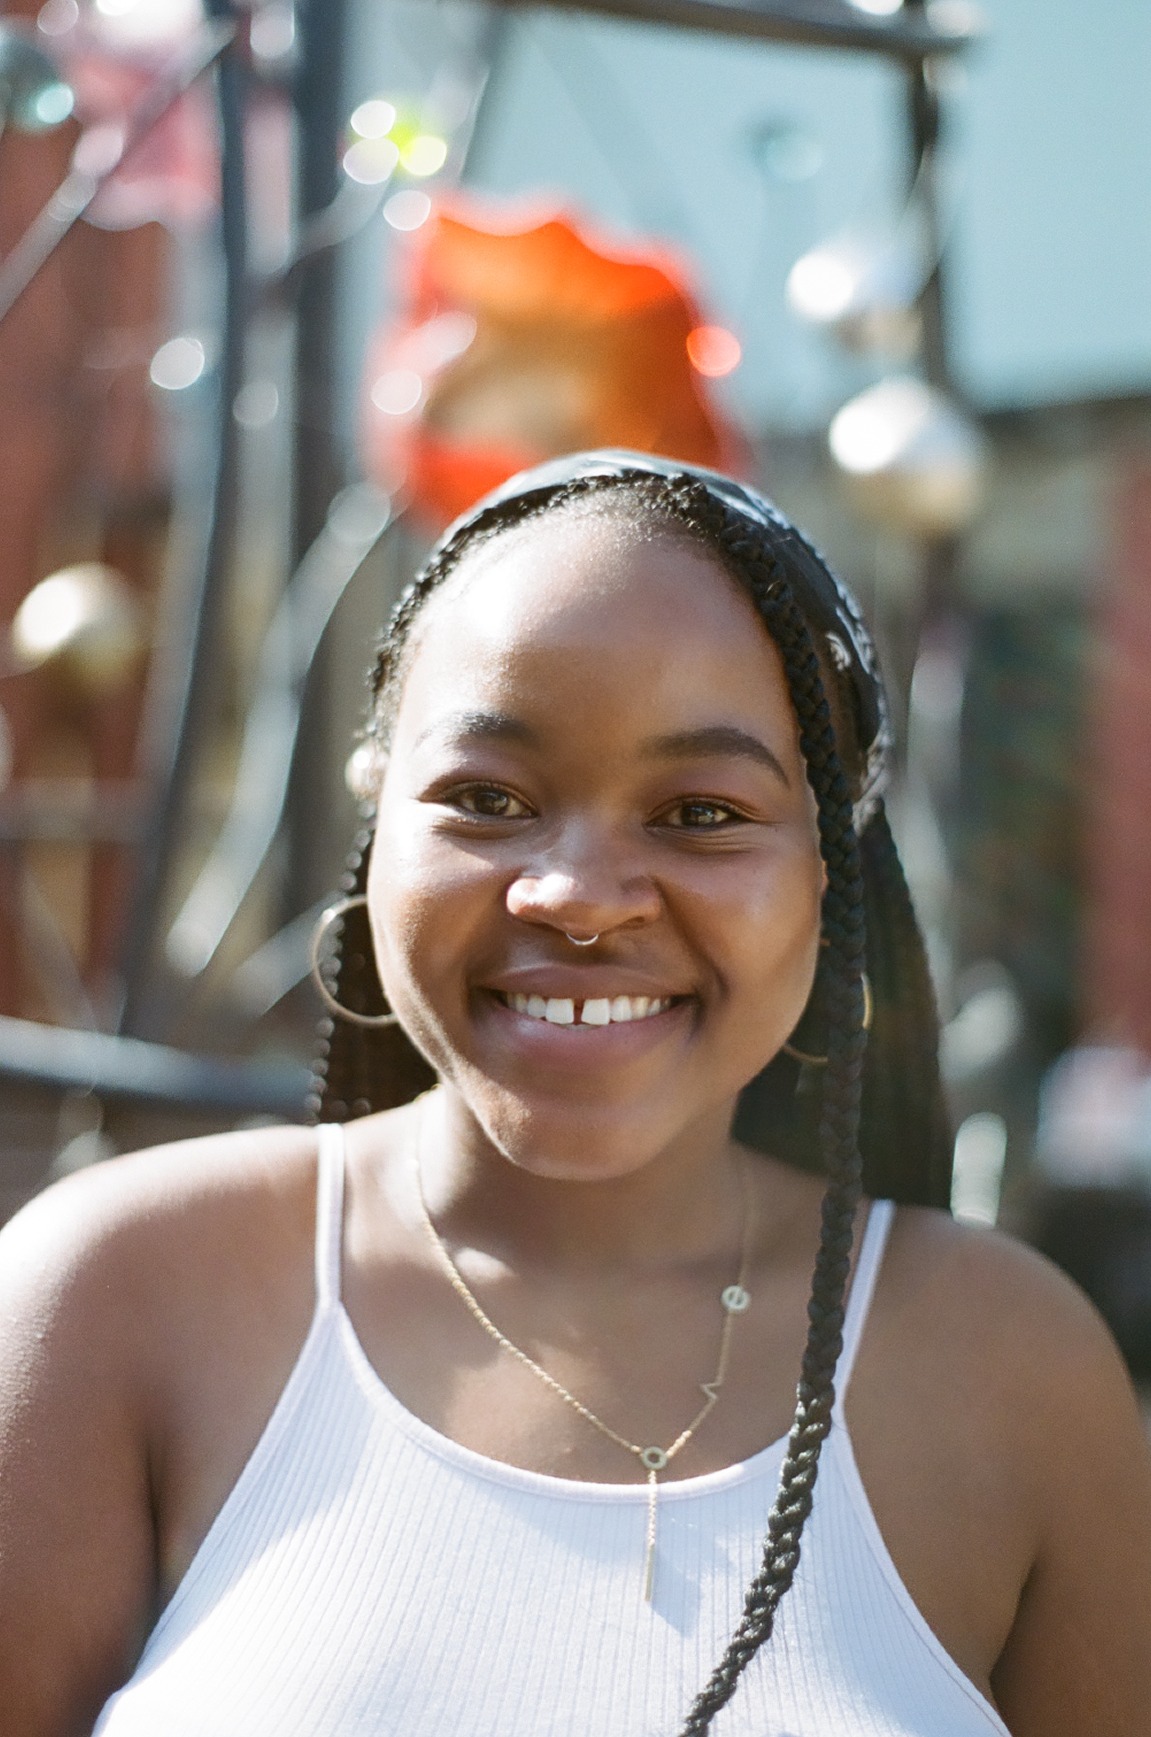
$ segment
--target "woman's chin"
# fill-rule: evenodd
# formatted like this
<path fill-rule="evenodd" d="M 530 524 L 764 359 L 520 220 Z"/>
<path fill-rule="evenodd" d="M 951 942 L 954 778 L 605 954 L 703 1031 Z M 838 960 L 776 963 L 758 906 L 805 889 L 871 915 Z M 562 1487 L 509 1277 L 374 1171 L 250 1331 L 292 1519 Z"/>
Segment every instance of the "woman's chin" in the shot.
<path fill-rule="evenodd" d="M 662 1094 L 658 1103 L 640 1100 L 581 1102 L 493 1090 L 490 1080 L 480 1094 L 461 1093 L 466 1110 L 493 1148 L 518 1169 L 545 1180 L 589 1183 L 619 1181 L 639 1173 L 663 1154 L 703 1132 L 698 1112 L 676 1105 L 671 1094 Z M 730 1123 L 731 1105 L 722 1105 L 704 1118 L 712 1143 L 724 1141 Z"/>

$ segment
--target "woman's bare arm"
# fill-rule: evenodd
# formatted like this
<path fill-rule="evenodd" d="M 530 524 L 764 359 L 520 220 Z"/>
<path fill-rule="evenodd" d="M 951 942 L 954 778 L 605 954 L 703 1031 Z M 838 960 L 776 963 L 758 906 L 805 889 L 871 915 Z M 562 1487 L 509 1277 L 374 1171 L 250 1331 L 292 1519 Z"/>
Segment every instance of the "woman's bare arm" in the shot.
<path fill-rule="evenodd" d="M 1151 1450 L 1131 1385 L 1110 1337 L 1090 1306 L 1055 1274 L 1042 1299 L 1032 1298 L 1031 1350 L 1021 1368 L 1019 1404 L 1027 1423 L 1028 1453 L 1039 1503 L 1037 1553 L 1006 1648 L 992 1676 L 994 1693 L 1014 1737 L 1134 1737 L 1151 1730 Z"/>
<path fill-rule="evenodd" d="M 75 1737 L 89 1731 L 104 1700 L 129 1672 L 152 1613 L 155 1583 L 153 1531 L 147 1455 L 147 1407 L 140 1344 L 149 1327 L 133 1262 L 139 1233 L 130 1222 L 119 1222 L 113 1196 L 97 1176 L 74 1178 L 37 1200 L 0 1233 L 0 1700 L 6 1737 Z"/>
<path fill-rule="evenodd" d="M 0 1233 L 0 1726 L 4 1737 L 72 1737 L 89 1731 L 105 1699 L 129 1676 L 163 1599 L 173 1590 L 253 1448 L 298 1353 L 311 1314 L 315 1135 L 305 1128 L 270 1128 L 202 1138 L 101 1165 L 47 1190 Z"/>

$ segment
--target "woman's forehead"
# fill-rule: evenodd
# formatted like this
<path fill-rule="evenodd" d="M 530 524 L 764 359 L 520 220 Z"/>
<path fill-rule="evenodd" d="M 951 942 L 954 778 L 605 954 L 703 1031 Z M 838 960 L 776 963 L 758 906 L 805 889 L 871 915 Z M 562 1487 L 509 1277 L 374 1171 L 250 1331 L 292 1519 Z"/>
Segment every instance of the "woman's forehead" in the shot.
<path fill-rule="evenodd" d="M 618 635 L 665 650 L 674 645 L 695 658 L 718 651 L 727 658 L 740 657 L 762 670 L 778 659 L 764 623 L 746 593 L 703 544 L 671 528 L 630 519 L 615 511 L 591 512 L 583 510 L 557 512 L 513 529 L 464 554 L 455 572 L 424 610 L 421 647 L 436 639 L 439 657 L 473 655 L 477 645 L 498 653 L 547 643 L 612 641 Z"/>
<path fill-rule="evenodd" d="M 407 673 L 399 711 L 439 709 L 453 696 L 525 685 L 536 706 L 590 692 L 611 703 L 642 701 L 672 710 L 679 690 L 696 709 L 710 698 L 773 710 L 790 704 L 778 652 L 749 597 L 703 545 L 610 515 L 579 513 L 551 515 L 491 541 L 469 555 L 427 607 Z"/>

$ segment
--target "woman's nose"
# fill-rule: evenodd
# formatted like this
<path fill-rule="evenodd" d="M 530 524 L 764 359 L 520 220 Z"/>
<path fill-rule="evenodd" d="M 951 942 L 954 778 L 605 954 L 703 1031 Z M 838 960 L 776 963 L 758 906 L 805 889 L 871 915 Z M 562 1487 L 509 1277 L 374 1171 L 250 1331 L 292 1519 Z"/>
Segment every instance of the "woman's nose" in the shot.
<path fill-rule="evenodd" d="M 554 928 L 564 933 L 579 935 L 605 934 L 617 928 L 650 922 L 660 913 L 660 895 L 652 879 L 635 864 L 613 864 L 606 848 L 594 850 L 569 850 L 552 853 L 548 862 L 525 866 L 508 888 L 506 902 L 509 913 L 519 920 Z"/>

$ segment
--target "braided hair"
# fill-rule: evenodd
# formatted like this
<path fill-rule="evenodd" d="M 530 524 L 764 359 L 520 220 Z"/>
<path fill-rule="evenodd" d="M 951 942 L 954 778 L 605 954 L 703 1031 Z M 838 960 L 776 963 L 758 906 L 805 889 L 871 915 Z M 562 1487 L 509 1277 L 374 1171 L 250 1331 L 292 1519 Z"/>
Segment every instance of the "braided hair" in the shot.
<path fill-rule="evenodd" d="M 781 656 L 817 814 L 820 853 L 825 867 L 820 958 L 804 1030 L 805 1045 L 822 1043 L 819 1068 L 778 1055 L 744 1093 L 734 1127 L 738 1136 L 827 1177 L 796 1408 L 759 1570 L 746 1592 L 743 1614 L 722 1659 L 687 1714 L 680 1737 L 701 1737 L 735 1691 L 741 1673 L 772 1632 L 777 1608 L 796 1574 L 802 1530 L 811 1511 L 821 1449 L 831 1425 L 854 1225 L 861 1194 L 946 1206 L 950 1179 L 950 1148 L 938 1069 L 938 1024 L 922 941 L 881 801 L 873 800 L 867 825 L 856 835 L 860 745 L 854 738 L 854 703 L 841 671 L 804 610 L 804 572 L 820 559 L 792 526 L 766 532 L 690 471 L 656 475 L 620 468 L 497 499 L 455 528 L 401 598 L 376 657 L 368 738 L 386 746 L 413 646 L 413 628 L 427 600 L 477 546 L 545 514 L 580 508 L 619 511 L 632 521 L 703 548 L 748 594 Z M 312 1102 L 316 1119 L 338 1120 L 405 1101 L 433 1082 L 432 1071 L 397 1027 L 372 1029 L 324 1020 Z M 365 911 L 358 905 L 346 915 L 329 985 L 339 1001 L 359 1012 L 378 1012 L 385 1004 L 372 958 Z M 343 892 L 364 892 L 371 831 L 364 831 L 350 857 Z M 865 1014 L 867 983 L 873 1004 L 870 1035 Z"/>

